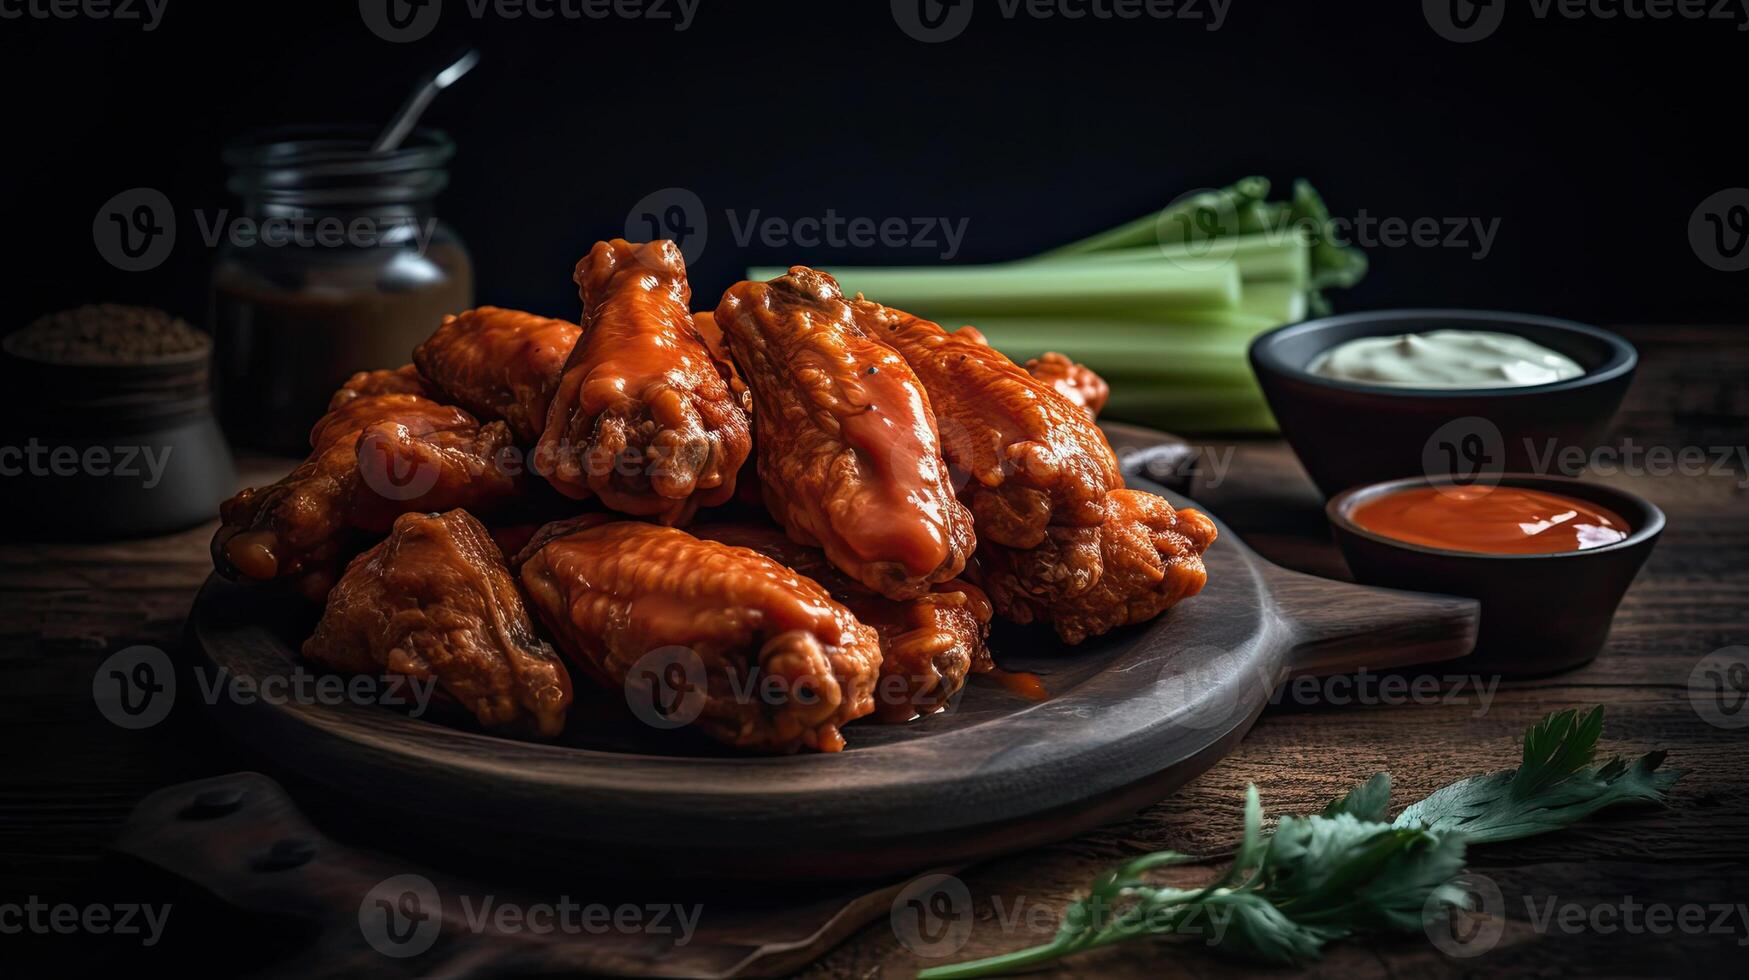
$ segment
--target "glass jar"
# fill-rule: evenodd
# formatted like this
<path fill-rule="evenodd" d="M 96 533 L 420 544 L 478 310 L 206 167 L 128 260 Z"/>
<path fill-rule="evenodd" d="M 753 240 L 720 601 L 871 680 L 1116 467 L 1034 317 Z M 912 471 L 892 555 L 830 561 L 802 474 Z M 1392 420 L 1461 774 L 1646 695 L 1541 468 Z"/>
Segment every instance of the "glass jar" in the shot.
<path fill-rule="evenodd" d="M 462 241 L 435 217 L 432 201 L 447 183 L 446 167 L 455 145 L 440 131 L 417 129 L 399 149 L 381 154 L 369 150 L 375 132 L 361 128 L 279 128 L 234 144 L 223 155 L 231 173 L 227 187 L 242 200 L 242 212 L 224 225 L 211 285 L 216 397 L 220 420 L 234 443 L 302 456 L 309 450 L 308 434 L 333 392 L 355 371 L 399 366 L 410 361 L 412 348 L 436 330 L 442 317 L 472 305 L 472 266 Z"/>

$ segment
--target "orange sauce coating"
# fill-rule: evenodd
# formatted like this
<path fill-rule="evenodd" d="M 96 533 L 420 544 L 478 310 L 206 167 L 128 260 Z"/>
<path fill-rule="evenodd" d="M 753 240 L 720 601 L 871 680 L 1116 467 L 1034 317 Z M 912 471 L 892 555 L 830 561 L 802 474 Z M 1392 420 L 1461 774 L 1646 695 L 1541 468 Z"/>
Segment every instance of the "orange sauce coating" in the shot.
<path fill-rule="evenodd" d="M 1349 518 L 1362 528 L 1401 541 L 1441 549 L 1491 554 L 1547 554 L 1583 550 L 1622 541 L 1632 531 L 1625 520 L 1610 510 L 1575 497 L 1524 488 L 1504 486 L 1416 487 L 1389 493 L 1354 508 Z"/>

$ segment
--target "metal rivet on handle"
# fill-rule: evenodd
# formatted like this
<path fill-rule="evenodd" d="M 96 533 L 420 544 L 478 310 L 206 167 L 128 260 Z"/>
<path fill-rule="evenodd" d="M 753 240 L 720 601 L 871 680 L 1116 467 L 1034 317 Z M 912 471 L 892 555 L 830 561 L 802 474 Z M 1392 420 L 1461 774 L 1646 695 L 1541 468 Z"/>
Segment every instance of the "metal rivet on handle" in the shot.
<path fill-rule="evenodd" d="M 226 815 L 235 811 L 240 807 L 245 797 L 243 790 L 233 787 L 217 787 L 205 790 L 197 794 L 190 806 L 182 811 L 181 816 L 185 819 L 210 819 Z"/>
<path fill-rule="evenodd" d="M 295 837 L 278 840 L 268 851 L 256 858 L 253 865 L 256 871 L 269 872 L 287 870 L 298 867 L 310 861 L 316 853 L 316 844 L 307 838 Z"/>

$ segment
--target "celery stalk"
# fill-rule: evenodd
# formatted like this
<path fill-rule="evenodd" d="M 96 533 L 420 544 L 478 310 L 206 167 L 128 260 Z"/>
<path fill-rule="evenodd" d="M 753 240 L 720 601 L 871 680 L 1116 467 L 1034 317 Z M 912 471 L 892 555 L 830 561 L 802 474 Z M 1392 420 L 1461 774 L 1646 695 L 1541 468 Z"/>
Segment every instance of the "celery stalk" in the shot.
<path fill-rule="evenodd" d="M 1121 267 L 1078 263 L 1061 267 L 979 266 L 931 268 L 828 268 L 847 295 L 860 292 L 869 298 L 900 309 L 974 310 L 984 313 L 1090 313 L 1104 308 L 1156 312 L 1191 309 L 1231 309 L 1239 304 L 1241 280 L 1236 266 L 1175 271 L 1171 276 L 1141 276 Z M 768 279 L 781 272 L 771 269 L 751 269 L 749 276 Z"/>

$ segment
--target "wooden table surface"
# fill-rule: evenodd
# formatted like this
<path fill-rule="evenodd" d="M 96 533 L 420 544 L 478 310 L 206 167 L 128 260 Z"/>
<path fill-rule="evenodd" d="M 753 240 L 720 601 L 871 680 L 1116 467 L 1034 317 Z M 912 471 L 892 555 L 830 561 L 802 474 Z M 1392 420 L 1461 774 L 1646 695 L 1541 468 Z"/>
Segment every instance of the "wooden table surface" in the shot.
<path fill-rule="evenodd" d="M 1669 515 L 1665 535 L 1621 607 L 1605 653 L 1585 668 L 1549 679 L 1477 683 L 1453 674 L 1436 698 L 1401 698 L 1377 687 L 1326 688 L 1322 704 L 1287 695 L 1265 715 L 1237 751 L 1178 793 L 1126 822 L 1063 843 L 960 872 L 973 900 L 970 939 L 954 960 L 1020 948 L 1047 939 L 1058 910 L 1099 871 L 1149 849 L 1219 852 L 1236 842 L 1244 786 L 1256 782 L 1271 813 L 1309 812 L 1373 771 L 1392 772 L 1399 805 L 1460 777 L 1516 764 L 1516 736 L 1549 710 L 1604 704 L 1607 749 L 1628 753 L 1668 748 L 1670 766 L 1684 771 L 1669 809 L 1603 817 L 1562 835 L 1474 849 L 1470 866 L 1499 885 L 1509 922 L 1500 944 L 1477 959 L 1450 959 L 1423 936 L 1336 945 L 1306 972 L 1351 978 L 1403 973 L 1644 976 L 1742 965 L 1749 946 L 1749 729 L 1710 724 L 1688 686 L 1701 659 L 1736 646 L 1749 658 L 1749 485 L 1742 454 L 1749 441 L 1749 333 L 1736 329 L 1648 328 L 1623 330 L 1642 349 L 1642 367 L 1610 445 L 1620 449 L 1660 446 L 1731 454 L 1725 472 L 1593 474 L 1650 498 Z M 109 544 L 5 544 L 0 550 L 0 715 L 6 730 L 0 833 L 0 924 L 6 902 L 111 900 L 129 890 L 103 849 L 137 800 L 165 784 L 259 765 L 212 738 L 197 715 L 133 733 L 107 723 L 92 703 L 92 675 L 107 653 L 135 644 L 173 647 L 196 588 L 207 575 L 210 526 L 159 539 Z M 1273 440 L 1213 441 L 1189 492 L 1263 553 L 1287 566 L 1330 575 L 1345 574 L 1320 517 L 1320 500 L 1284 444 Z M 1148 940 L 1076 958 L 1045 972 L 1061 976 L 1150 976 L 1248 972 L 1189 941 Z M 904 976 L 946 960 L 920 958 L 900 943 L 884 918 L 819 960 L 808 973 L 820 977 Z M 105 949 L 102 939 L 0 935 L 0 963 L 15 940 L 52 957 L 58 974 L 76 973 Z M 272 960 L 273 943 L 239 946 L 217 936 L 187 954 L 224 973 Z M 1635 909 L 1708 906 L 1703 929 L 1652 933 L 1664 919 Z M 1535 925 L 1542 913 L 1573 907 L 1585 915 L 1578 927 Z M 265 475 L 259 460 L 245 476 Z"/>

